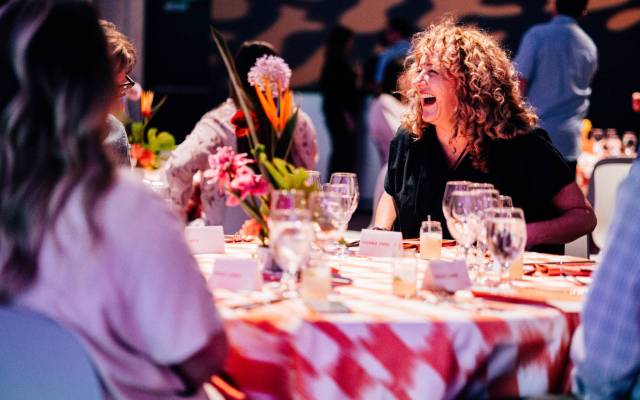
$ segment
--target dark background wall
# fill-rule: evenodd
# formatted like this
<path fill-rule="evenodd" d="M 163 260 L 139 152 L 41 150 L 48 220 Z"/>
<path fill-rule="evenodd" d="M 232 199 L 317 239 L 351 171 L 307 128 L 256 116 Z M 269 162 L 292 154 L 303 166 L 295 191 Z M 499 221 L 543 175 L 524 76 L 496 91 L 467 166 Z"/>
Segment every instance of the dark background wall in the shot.
<path fill-rule="evenodd" d="M 420 29 L 451 12 L 463 21 L 476 24 L 498 37 L 507 49 L 515 53 L 524 32 L 532 25 L 550 19 L 545 0 L 443 0 L 437 1 L 403 0 L 148 0 L 146 4 L 145 57 L 145 85 L 170 97 L 156 123 L 172 131 L 180 138 L 188 133 L 199 117 L 226 97 L 226 73 L 208 35 L 208 23 L 213 23 L 227 38 L 231 50 L 235 51 L 243 40 L 258 39 L 272 42 L 294 70 L 292 84 L 297 90 L 315 90 L 323 58 L 323 44 L 329 30 L 338 22 L 356 31 L 353 61 L 360 64 L 369 56 L 388 16 L 402 16 Z M 632 113 L 630 106 L 630 93 L 640 88 L 640 0 L 591 0 L 589 14 L 579 23 L 593 39 L 599 49 L 600 67 L 594 82 L 590 116 L 595 126 L 640 131 L 640 117 Z"/>

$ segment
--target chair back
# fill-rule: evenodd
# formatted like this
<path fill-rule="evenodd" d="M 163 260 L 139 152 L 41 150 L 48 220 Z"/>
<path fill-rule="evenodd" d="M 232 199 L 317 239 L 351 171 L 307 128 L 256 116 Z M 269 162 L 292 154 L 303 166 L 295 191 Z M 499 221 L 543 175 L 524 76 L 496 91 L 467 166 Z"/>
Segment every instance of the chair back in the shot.
<path fill-rule="evenodd" d="M 376 179 L 373 195 L 373 207 L 372 218 L 370 224 L 371 227 L 374 226 L 378 203 L 384 191 L 384 183 L 387 172 L 388 166 L 386 162 L 381 168 Z"/>
<path fill-rule="evenodd" d="M 24 308 L 11 306 L 0 306 L 0 398 L 16 400 L 46 399 L 51 400 L 83 399 L 90 400 L 103 398 L 100 382 L 87 354 L 79 342 L 71 333 L 47 318 Z"/>
<path fill-rule="evenodd" d="M 625 179 L 629 172 L 633 159 L 625 157 L 602 159 L 595 164 L 589 184 L 588 197 L 594 209 L 597 220 L 597 224 L 591 236 L 594 243 L 600 249 L 606 242 L 606 236 L 614 211 L 615 200 L 618 186 Z"/>

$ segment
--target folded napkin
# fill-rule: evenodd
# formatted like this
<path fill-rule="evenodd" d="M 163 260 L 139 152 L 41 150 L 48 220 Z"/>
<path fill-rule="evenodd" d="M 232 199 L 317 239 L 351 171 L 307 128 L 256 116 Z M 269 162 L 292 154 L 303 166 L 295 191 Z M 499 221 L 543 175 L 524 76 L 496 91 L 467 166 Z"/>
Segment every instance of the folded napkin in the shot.
<path fill-rule="evenodd" d="M 594 264 L 592 263 L 579 264 L 575 263 L 570 265 L 562 264 L 547 264 L 541 263 L 539 264 L 533 264 L 535 270 L 543 274 L 550 276 L 560 276 L 564 275 L 581 276 L 591 276 L 594 270 Z"/>

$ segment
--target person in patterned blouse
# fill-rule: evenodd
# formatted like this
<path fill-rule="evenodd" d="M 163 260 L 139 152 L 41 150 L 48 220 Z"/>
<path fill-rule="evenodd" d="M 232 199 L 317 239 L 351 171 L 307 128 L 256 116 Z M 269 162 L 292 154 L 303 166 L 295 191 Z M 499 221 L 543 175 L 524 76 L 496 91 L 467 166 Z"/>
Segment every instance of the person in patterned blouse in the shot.
<path fill-rule="evenodd" d="M 239 108 L 233 92 L 228 99 L 212 110 L 203 115 L 192 131 L 177 148 L 169 159 L 166 172 L 172 200 L 176 210 L 186 215 L 189 210 L 194 189 L 194 176 L 209 168 L 208 157 L 222 146 L 230 146 L 235 150 L 241 152 L 249 152 L 245 142 L 236 138 L 235 127 L 230 121 Z M 317 162 L 317 137 L 314 125 L 310 118 L 304 111 L 300 110 L 292 139 L 291 162 L 296 165 L 308 169 L 315 169 Z M 249 71 L 257 59 L 264 55 L 275 55 L 276 53 L 272 46 L 265 42 L 252 41 L 243 43 L 235 58 L 238 74 L 245 87 L 245 91 L 258 104 L 254 89 L 250 87 L 246 78 Z M 200 200 L 202 208 L 202 218 L 207 225 L 221 225 L 224 219 L 225 207 L 225 194 L 219 191 L 216 184 L 211 184 L 202 179 L 200 190 Z M 258 125 L 266 126 L 266 122 Z"/>

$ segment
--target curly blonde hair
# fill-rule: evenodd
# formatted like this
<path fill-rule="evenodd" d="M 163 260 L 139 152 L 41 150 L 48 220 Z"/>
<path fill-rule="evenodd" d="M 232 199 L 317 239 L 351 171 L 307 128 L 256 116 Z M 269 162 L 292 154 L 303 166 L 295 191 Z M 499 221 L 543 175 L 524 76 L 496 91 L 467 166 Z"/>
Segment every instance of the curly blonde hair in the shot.
<path fill-rule="evenodd" d="M 467 139 L 474 167 L 487 172 L 488 147 L 491 140 L 511 138 L 531 132 L 537 122 L 537 117 L 524 102 L 520 93 L 516 72 L 505 51 L 489 36 L 476 28 L 458 25 L 449 17 L 440 22 L 432 25 L 426 30 L 413 36 L 410 53 L 405 60 L 405 68 L 399 79 L 398 85 L 399 91 L 407 100 L 409 109 L 402 122 L 402 126 L 418 139 L 422 136 L 423 129 L 429 125 L 422 120 L 421 96 L 417 89 L 412 83 L 418 74 L 418 63 L 422 56 L 448 77 L 454 79 L 458 104 L 454 114 L 454 128 L 451 140 L 461 134 Z"/>

